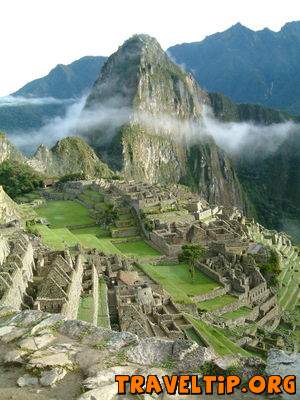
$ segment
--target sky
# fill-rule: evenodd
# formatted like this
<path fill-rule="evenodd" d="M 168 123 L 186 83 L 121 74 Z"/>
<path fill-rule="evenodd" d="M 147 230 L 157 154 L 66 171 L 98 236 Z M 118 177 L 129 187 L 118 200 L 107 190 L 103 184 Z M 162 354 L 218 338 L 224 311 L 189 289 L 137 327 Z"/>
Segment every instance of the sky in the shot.
<path fill-rule="evenodd" d="M 0 96 L 8 95 L 32 80 L 45 75 L 56 65 L 60 63 L 67 64 L 85 55 L 110 55 L 129 37 L 136 33 L 146 33 L 156 37 L 164 49 L 178 43 L 199 41 L 211 34 L 222 31 L 239 22 L 255 31 L 267 27 L 277 32 L 287 21 L 300 20 L 300 2 L 296 0 L 286 0 L 281 2 L 266 0 L 165 0 L 1 0 L 0 7 L 2 40 L 0 70 Z"/>

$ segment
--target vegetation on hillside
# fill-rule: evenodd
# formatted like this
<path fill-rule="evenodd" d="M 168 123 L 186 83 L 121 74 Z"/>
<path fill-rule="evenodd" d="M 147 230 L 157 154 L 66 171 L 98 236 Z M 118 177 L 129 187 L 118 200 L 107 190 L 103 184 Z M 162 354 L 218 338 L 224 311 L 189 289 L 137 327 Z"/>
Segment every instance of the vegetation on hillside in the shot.
<path fill-rule="evenodd" d="M 31 192 L 35 190 L 42 185 L 42 176 L 34 171 L 32 168 L 25 164 L 16 161 L 12 161 L 6 160 L 0 166 L 0 185 L 2 185 L 4 189 L 9 196 L 14 199 L 18 196 Z"/>
<path fill-rule="evenodd" d="M 278 277 L 281 271 L 280 264 L 280 260 L 278 255 L 275 250 L 270 250 L 270 254 L 267 262 L 259 264 L 259 268 L 262 273 L 266 278 L 272 286 L 276 285 L 278 281 Z"/>

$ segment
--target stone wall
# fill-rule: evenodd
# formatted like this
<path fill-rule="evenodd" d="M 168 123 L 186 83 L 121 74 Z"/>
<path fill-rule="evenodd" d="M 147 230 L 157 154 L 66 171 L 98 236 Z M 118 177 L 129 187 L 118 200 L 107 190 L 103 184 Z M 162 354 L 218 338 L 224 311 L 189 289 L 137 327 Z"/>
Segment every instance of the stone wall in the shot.
<path fill-rule="evenodd" d="M 2 265 L 2 264 L 6 258 L 9 254 L 10 250 L 8 241 L 5 237 L 1 236 L 0 237 L 0 265 Z"/>
<path fill-rule="evenodd" d="M 97 271 L 94 265 L 92 265 L 92 287 L 93 307 L 93 325 L 97 326 L 98 322 L 99 299 L 99 279 Z"/>
<path fill-rule="evenodd" d="M 256 323 L 260 326 L 264 326 L 265 324 L 273 319 L 275 319 L 279 314 L 280 310 L 278 305 L 277 305 L 272 308 L 265 314 L 263 318 L 262 318 Z"/>
<path fill-rule="evenodd" d="M 203 273 L 214 280 L 218 282 L 223 286 L 223 280 L 222 276 L 215 271 L 210 268 L 206 265 L 202 263 L 198 262 L 196 265 L 196 268 Z M 229 288 L 228 289 L 229 291 Z"/>
<path fill-rule="evenodd" d="M 182 246 L 181 244 L 177 245 L 170 245 L 166 242 L 164 238 L 155 232 L 151 232 L 149 236 L 150 241 L 163 253 L 166 255 L 171 256 L 177 256 L 181 251 Z"/>
<path fill-rule="evenodd" d="M 0 306 L 9 306 L 17 310 L 21 309 L 28 282 L 33 277 L 34 261 L 34 250 L 28 238 L 24 235 L 20 235 L 16 241 L 12 246 L 11 252 L 6 259 L 0 271 L 0 282 L 3 294 L 0 300 Z M 8 251 L 6 247 L 4 251 Z"/>
<path fill-rule="evenodd" d="M 74 271 L 72 273 L 71 278 L 71 282 L 68 289 L 67 294 L 67 302 L 63 305 L 61 313 L 68 319 L 76 319 L 80 302 L 80 298 L 82 289 L 83 265 L 82 258 L 79 254 L 76 259 Z"/>
<path fill-rule="evenodd" d="M 229 287 L 228 286 L 217 289 L 213 290 L 212 290 L 206 293 L 193 297 L 193 301 L 199 302 L 216 298 L 225 294 L 229 291 Z"/>

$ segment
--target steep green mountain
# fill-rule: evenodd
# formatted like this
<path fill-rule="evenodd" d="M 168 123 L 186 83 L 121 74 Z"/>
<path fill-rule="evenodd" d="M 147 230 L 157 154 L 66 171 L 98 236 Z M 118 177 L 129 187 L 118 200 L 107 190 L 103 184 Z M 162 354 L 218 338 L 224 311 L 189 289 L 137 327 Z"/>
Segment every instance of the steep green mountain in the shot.
<path fill-rule="evenodd" d="M 15 97 L 19 96 L 23 98 L 34 99 L 52 98 L 62 100 L 55 102 L 47 101 L 43 104 L 42 100 L 38 103 L 22 101 L 19 103 L 8 105 L 0 105 L 0 129 L 10 134 L 17 132 L 21 133 L 42 127 L 46 122 L 55 117 L 64 117 L 67 107 L 71 105 L 74 101 L 88 92 L 96 79 L 103 64 L 106 58 L 101 56 L 97 57 L 88 56 L 80 59 L 68 65 L 59 64 L 46 76 L 30 82 L 11 95 Z"/>
<path fill-rule="evenodd" d="M 253 148 L 236 155 L 233 159 L 235 168 L 239 179 L 249 199 L 252 206 L 248 208 L 248 213 L 256 217 L 260 222 L 266 226 L 280 230 L 284 230 L 291 234 L 298 243 L 300 242 L 300 126 L 287 134 L 275 151 L 269 152 L 267 147 L 263 153 Z M 244 104 L 235 104 L 223 95 L 215 93 L 209 95 L 213 106 L 214 113 L 217 118 L 227 122 L 232 121 L 237 122 L 250 121 L 262 126 L 292 121 L 299 122 L 300 118 L 292 116 L 286 113 L 266 108 L 258 105 Z"/>
<path fill-rule="evenodd" d="M 264 29 L 256 32 L 241 25 L 237 24 L 223 32 L 214 34 L 199 42 L 179 44 L 168 49 L 169 53 L 178 64 L 183 64 L 188 71 L 192 71 L 199 84 L 208 91 L 224 93 L 238 103 L 257 103 L 267 106 L 285 110 L 295 114 L 300 114 L 300 21 L 286 23 L 279 32 L 274 32 L 268 29 Z"/>
<path fill-rule="evenodd" d="M 211 202 L 243 206 L 243 198 L 241 189 L 230 161 L 223 151 L 219 149 L 212 138 L 203 136 L 201 140 L 190 140 L 196 125 L 201 122 L 204 106 L 210 104 L 209 96 L 197 84 L 193 77 L 185 73 L 167 57 L 156 40 L 146 35 L 135 35 L 124 43 L 106 62 L 87 99 L 82 118 L 88 115 L 100 120 L 95 126 L 83 132 L 91 145 L 103 154 L 104 159 L 112 168 L 122 171 L 126 176 L 150 182 L 174 183 L 179 182 L 185 183 L 197 190 Z M 107 118 L 102 118 L 105 112 Z"/>
<path fill-rule="evenodd" d="M 28 164 L 35 170 L 49 176 L 62 176 L 70 174 L 82 174 L 88 177 L 111 177 L 112 173 L 105 163 L 101 161 L 90 146 L 82 139 L 78 137 L 68 137 L 59 141 L 50 149 L 43 145 L 40 145 L 34 157 L 28 160 Z"/>

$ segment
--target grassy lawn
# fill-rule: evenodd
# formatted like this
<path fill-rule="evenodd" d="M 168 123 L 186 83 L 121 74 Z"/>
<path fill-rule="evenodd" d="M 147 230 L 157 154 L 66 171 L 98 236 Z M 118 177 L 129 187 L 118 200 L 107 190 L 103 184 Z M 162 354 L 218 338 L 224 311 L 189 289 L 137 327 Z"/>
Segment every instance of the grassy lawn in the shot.
<path fill-rule="evenodd" d="M 34 228 L 41 237 L 44 244 L 48 246 L 54 250 L 62 250 L 64 249 L 64 245 L 62 240 L 55 232 L 44 225 L 36 225 Z"/>
<path fill-rule="evenodd" d="M 36 211 L 39 216 L 47 219 L 53 228 L 62 228 L 68 226 L 85 225 L 92 224 L 95 222 L 89 214 L 89 210 L 80 204 L 74 201 L 48 201 L 46 205 L 42 207 L 36 209 Z"/>
<path fill-rule="evenodd" d="M 195 272 L 195 276 L 194 283 L 191 278 L 188 265 L 186 264 L 156 265 L 156 266 L 148 264 L 146 265 L 141 265 L 142 270 L 150 276 L 155 281 L 162 285 L 165 290 L 171 295 L 175 302 L 188 304 L 193 302 L 191 297 L 201 294 L 206 293 L 220 286 L 219 284 L 197 270 Z"/>
<path fill-rule="evenodd" d="M 107 254 L 118 254 L 122 255 L 122 254 L 114 245 L 110 240 L 109 238 L 98 238 L 95 236 L 88 234 L 78 234 L 75 236 L 79 239 L 78 240 L 83 247 L 90 248 L 94 248 Z"/>
<path fill-rule="evenodd" d="M 109 315 L 107 315 L 107 288 L 103 278 L 99 278 L 99 293 L 98 314 L 98 326 L 104 327 L 105 328 L 109 328 L 110 326 Z"/>
<path fill-rule="evenodd" d="M 155 257 L 160 256 L 160 254 L 157 250 L 153 248 L 144 241 L 142 240 L 137 240 L 137 241 L 118 243 L 114 243 L 114 244 L 124 255 L 136 257 Z"/>
<path fill-rule="evenodd" d="M 85 296 L 81 298 L 79 307 L 78 312 L 77 319 L 88 322 L 93 322 L 93 300 L 92 296 Z"/>
<path fill-rule="evenodd" d="M 62 242 L 66 242 L 68 246 L 72 247 L 76 245 L 78 242 L 78 240 L 75 235 L 74 235 L 66 228 L 57 228 L 50 230 L 58 237 L 59 237 Z"/>
<path fill-rule="evenodd" d="M 48 246 L 54 250 L 62 250 L 65 248 L 65 244 L 70 247 L 74 247 L 79 241 L 77 237 L 70 232 L 67 228 L 63 228 L 51 229 L 44 225 L 35 225 L 35 229 L 42 238 L 44 244 Z"/>
<path fill-rule="evenodd" d="M 236 319 L 241 317 L 246 316 L 251 312 L 251 309 L 247 307 L 244 306 L 234 311 L 228 312 L 224 314 L 222 314 L 222 318 L 223 317 L 228 320 L 231 319 Z"/>
<path fill-rule="evenodd" d="M 225 295 L 217 297 L 213 299 L 208 300 L 197 303 L 197 307 L 199 310 L 212 311 L 217 310 L 215 309 L 221 308 L 238 300 L 237 299 L 237 298 L 231 295 L 227 294 L 225 294 Z"/>
<path fill-rule="evenodd" d="M 109 237 L 109 232 L 103 228 L 102 228 L 99 226 L 90 226 L 92 227 L 76 228 L 72 228 L 71 231 L 74 235 L 81 234 L 88 234 L 93 235 L 99 238 L 100 237 Z"/>
<path fill-rule="evenodd" d="M 190 316 L 187 316 L 188 319 L 203 338 L 220 356 L 233 355 L 239 354 L 245 356 L 249 356 L 249 353 L 245 350 L 238 346 L 224 335 L 219 329 L 211 325 L 209 325 L 204 322 L 194 318 Z"/>

